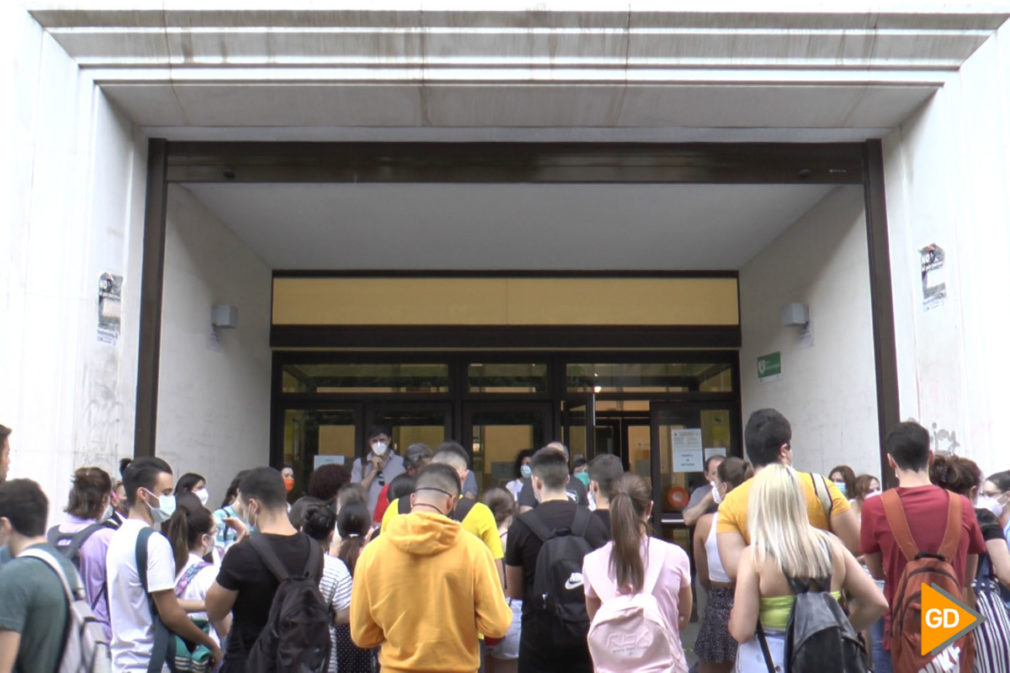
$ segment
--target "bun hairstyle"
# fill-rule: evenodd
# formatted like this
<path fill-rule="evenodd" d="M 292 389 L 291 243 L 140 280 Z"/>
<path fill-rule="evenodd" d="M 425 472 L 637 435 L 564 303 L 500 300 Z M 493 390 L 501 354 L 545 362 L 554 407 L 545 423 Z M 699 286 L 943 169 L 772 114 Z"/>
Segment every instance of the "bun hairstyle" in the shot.
<path fill-rule="evenodd" d="M 301 530 L 312 539 L 322 543 L 328 543 L 334 531 L 337 518 L 331 507 L 325 504 L 309 504 L 303 512 Z"/>
<path fill-rule="evenodd" d="M 164 524 L 164 531 L 171 544 L 177 571 L 184 567 L 191 551 L 198 546 L 201 537 L 206 534 L 213 534 L 216 529 L 216 522 L 211 512 L 205 508 L 196 496 L 190 493 L 185 493 L 177 496 L 177 504 L 175 512 L 169 520 Z"/>
<path fill-rule="evenodd" d="M 65 511 L 73 516 L 84 519 L 100 519 L 105 509 L 105 499 L 109 497 L 112 490 L 112 482 L 110 476 L 103 469 L 96 467 L 82 467 L 75 470 L 67 506 Z"/>
<path fill-rule="evenodd" d="M 933 462 L 929 469 L 929 475 L 931 483 L 958 494 L 967 496 L 972 489 L 978 487 L 982 482 L 982 473 L 977 464 L 970 460 L 962 457 L 946 454 L 935 454 Z"/>
<path fill-rule="evenodd" d="M 337 518 L 338 531 L 341 537 L 338 556 L 344 562 L 352 576 L 360 553 L 366 542 L 371 525 L 371 517 L 367 506 L 364 502 L 353 500 L 342 505 Z"/>
<path fill-rule="evenodd" d="M 645 568 L 641 553 L 642 542 L 650 534 L 650 526 L 644 519 L 651 503 L 651 492 L 644 479 L 635 473 L 626 473 L 615 483 L 610 503 L 611 523 L 611 531 L 613 542 L 609 567 L 616 577 L 618 590 L 623 593 L 638 593 L 643 589 Z"/>

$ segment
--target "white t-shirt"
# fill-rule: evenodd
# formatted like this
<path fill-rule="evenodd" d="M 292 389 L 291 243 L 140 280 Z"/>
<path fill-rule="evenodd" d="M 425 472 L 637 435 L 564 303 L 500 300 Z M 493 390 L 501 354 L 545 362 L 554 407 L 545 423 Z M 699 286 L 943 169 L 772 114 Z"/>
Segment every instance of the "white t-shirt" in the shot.
<path fill-rule="evenodd" d="M 178 591 L 178 586 L 187 573 L 194 567 L 205 563 L 204 559 L 191 552 L 186 563 L 176 576 L 176 584 L 177 594 L 180 600 L 191 600 L 205 602 L 207 592 L 216 580 L 219 568 L 212 564 L 207 565 L 198 571 L 179 596 Z M 205 612 L 188 613 L 190 618 L 196 620 L 209 620 Z M 219 643 L 215 629 L 211 629 L 211 637 Z"/>
<path fill-rule="evenodd" d="M 153 621 L 147 595 L 141 582 L 136 561 L 136 542 L 141 531 L 148 526 L 145 522 L 128 518 L 110 539 L 107 555 L 107 576 L 110 614 L 113 636 L 111 645 L 114 673 L 146 673 L 154 643 Z M 170 543 L 164 536 L 156 533 L 148 539 L 147 580 L 150 593 L 175 589 L 175 564 Z"/>
<path fill-rule="evenodd" d="M 352 585 L 352 578 L 344 562 L 340 559 L 326 554 L 324 558 L 324 569 L 320 584 L 320 591 L 323 597 L 328 603 L 334 614 L 338 612 L 349 608 L 350 604 Z M 331 623 L 330 629 L 331 645 L 331 654 L 328 673 L 337 673 L 336 634 L 334 627 Z"/>

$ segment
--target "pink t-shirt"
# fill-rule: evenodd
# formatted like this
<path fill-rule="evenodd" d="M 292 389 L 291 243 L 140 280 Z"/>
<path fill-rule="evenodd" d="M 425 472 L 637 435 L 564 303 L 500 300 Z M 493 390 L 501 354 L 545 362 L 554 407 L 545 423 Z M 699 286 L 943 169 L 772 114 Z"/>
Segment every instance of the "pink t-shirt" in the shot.
<path fill-rule="evenodd" d="M 672 634 L 679 634 L 679 593 L 682 588 L 690 586 L 690 564 L 687 554 L 678 546 L 650 536 L 648 540 L 648 559 L 645 566 L 645 576 L 650 579 L 658 566 L 660 573 L 653 592 L 662 613 Z M 616 579 L 610 570 L 610 559 L 613 543 L 609 542 L 602 547 L 586 555 L 583 564 L 584 592 L 589 597 L 597 598 L 604 603 L 619 595 Z M 676 637 L 675 644 L 679 664 L 676 671 L 686 671 L 687 667 L 680 640 Z"/>

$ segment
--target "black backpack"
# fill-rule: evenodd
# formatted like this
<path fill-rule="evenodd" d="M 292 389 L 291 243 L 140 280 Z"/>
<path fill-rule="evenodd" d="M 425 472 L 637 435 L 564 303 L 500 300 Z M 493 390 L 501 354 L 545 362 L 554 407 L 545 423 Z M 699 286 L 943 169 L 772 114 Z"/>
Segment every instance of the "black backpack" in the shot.
<path fill-rule="evenodd" d="M 868 673 L 869 669 L 864 645 L 852 626 L 844 610 L 830 593 L 831 577 L 814 580 L 789 579 L 795 598 L 787 626 L 784 651 L 784 673 Z M 775 670 L 763 631 L 759 622 L 757 633 L 769 672 Z"/>
<path fill-rule="evenodd" d="M 322 673 L 328 669 L 331 643 L 330 638 L 331 613 L 319 590 L 317 582 L 312 574 L 312 569 L 321 567 L 323 562 L 322 551 L 319 544 L 304 536 L 309 548 L 308 562 L 303 573 L 295 575 L 290 574 L 271 547 L 269 542 L 260 535 L 252 535 L 248 541 L 267 567 L 277 578 L 279 585 L 272 602 L 267 623 L 249 653 L 245 670 L 249 673 Z"/>
<path fill-rule="evenodd" d="M 591 515 L 587 508 L 577 507 L 571 526 L 550 531 L 535 509 L 519 517 L 543 543 L 537 557 L 534 581 L 532 606 L 538 625 L 531 636 L 535 648 L 542 651 L 562 651 L 579 648 L 586 649 L 590 621 L 586 610 L 582 571 L 583 557 L 593 549 L 585 538 Z"/>

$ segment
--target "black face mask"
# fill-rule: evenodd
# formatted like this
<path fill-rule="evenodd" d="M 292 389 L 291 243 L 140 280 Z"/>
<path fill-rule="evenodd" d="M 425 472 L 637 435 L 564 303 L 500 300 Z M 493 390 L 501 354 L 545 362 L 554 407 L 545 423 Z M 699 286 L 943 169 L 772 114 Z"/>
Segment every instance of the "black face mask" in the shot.
<path fill-rule="evenodd" d="M 414 490 L 416 491 L 425 490 L 429 490 L 439 492 L 445 495 L 453 500 L 454 504 L 458 498 L 458 496 L 448 492 L 443 489 L 436 487 L 422 487 Z M 447 517 L 451 517 L 451 515 L 454 510 L 454 506 L 442 515 Z M 440 514 L 442 514 L 441 510 L 438 510 Z"/>

